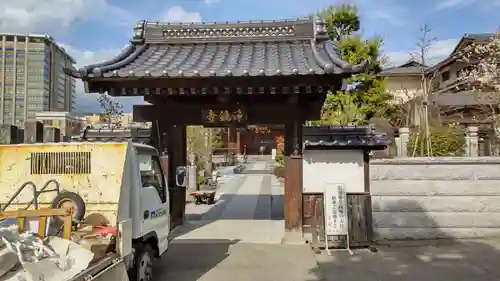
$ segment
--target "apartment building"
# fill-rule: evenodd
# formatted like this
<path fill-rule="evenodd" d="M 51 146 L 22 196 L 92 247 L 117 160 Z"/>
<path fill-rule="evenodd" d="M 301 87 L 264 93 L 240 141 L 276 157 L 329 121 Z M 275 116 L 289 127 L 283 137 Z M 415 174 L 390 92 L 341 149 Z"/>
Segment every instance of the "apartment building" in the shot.
<path fill-rule="evenodd" d="M 75 79 L 64 75 L 63 68 L 71 66 L 76 62 L 63 48 L 56 44 L 53 38 L 47 35 L 31 34 L 27 35 L 17 34 L 0 34 L 0 124 L 11 124 L 24 127 L 24 122 L 28 119 L 35 119 L 37 112 L 48 111 L 60 111 L 71 112 L 74 106 L 75 98 Z"/>

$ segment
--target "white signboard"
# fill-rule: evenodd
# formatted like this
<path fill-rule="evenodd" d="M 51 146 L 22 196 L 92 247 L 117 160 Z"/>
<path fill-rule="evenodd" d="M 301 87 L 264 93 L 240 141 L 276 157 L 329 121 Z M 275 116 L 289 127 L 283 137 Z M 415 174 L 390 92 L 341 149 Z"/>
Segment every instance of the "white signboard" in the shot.
<path fill-rule="evenodd" d="M 324 203 L 325 225 L 325 235 L 348 235 L 348 225 L 347 206 L 347 202 L 346 189 L 344 184 L 334 183 L 326 183 L 324 190 Z"/>

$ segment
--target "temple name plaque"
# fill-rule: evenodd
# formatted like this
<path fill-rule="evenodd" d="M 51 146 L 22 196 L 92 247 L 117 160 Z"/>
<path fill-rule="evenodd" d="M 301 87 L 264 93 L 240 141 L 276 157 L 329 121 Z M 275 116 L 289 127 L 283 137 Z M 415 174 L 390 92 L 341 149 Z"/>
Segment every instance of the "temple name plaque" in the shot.
<path fill-rule="evenodd" d="M 229 108 L 202 108 L 202 118 L 204 126 L 225 126 L 230 125 L 243 126 L 247 124 L 247 114 L 243 109 L 239 108 L 227 109 Z"/>

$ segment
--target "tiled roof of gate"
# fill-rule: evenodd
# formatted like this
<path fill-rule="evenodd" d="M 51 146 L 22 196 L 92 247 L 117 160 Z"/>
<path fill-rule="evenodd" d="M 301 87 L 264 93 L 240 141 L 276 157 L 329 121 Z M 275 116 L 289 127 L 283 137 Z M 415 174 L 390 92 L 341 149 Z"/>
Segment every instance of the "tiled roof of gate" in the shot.
<path fill-rule="evenodd" d="M 254 22 L 181 24 L 140 21 L 134 28 L 134 36 L 129 45 L 116 57 L 108 61 L 84 67 L 78 70 L 65 68 L 66 73 L 76 78 L 109 77 L 199 77 L 222 76 L 259 76 L 290 75 L 345 74 L 360 72 L 367 66 L 367 62 L 357 65 L 352 65 L 343 60 L 336 46 L 328 37 L 324 22 L 312 18 L 266 22 L 262 21 Z"/>
<path fill-rule="evenodd" d="M 359 149 L 382 150 L 386 148 L 391 143 L 389 137 L 385 134 L 375 134 L 375 128 L 371 125 L 339 125 L 337 126 L 328 126 L 306 127 L 303 128 L 303 133 L 304 149 Z"/>

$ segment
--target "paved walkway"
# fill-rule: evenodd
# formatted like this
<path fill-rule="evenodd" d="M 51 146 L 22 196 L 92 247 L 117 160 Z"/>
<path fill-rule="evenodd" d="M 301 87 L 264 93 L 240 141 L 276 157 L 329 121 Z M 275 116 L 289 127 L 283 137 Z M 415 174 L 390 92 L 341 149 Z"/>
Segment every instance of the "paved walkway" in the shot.
<path fill-rule="evenodd" d="M 186 239 L 185 243 L 174 242 L 169 250 L 162 258 L 160 265 L 155 270 L 155 281 L 171 280 L 180 281 L 254 281 L 258 280 L 273 281 L 322 281 L 321 276 L 316 275 L 318 271 L 316 262 L 312 252 L 308 246 L 257 244 L 246 244 L 235 241 L 221 240 L 197 240 L 190 244 Z"/>
<path fill-rule="evenodd" d="M 218 202 L 212 206 L 187 204 L 188 221 L 173 233 L 177 241 L 198 239 L 221 240 L 238 240 L 243 243 L 253 243 L 280 244 L 284 234 L 283 209 L 283 188 L 269 172 L 270 167 L 268 162 L 258 162 L 253 164 L 249 164 L 242 174 L 234 175 L 219 187 L 216 197 Z"/>
<path fill-rule="evenodd" d="M 315 281 L 320 279 L 314 254 L 307 245 L 280 245 L 284 234 L 283 211 L 283 188 L 269 172 L 269 162 L 258 162 L 248 165 L 243 174 L 234 175 L 219 187 L 217 194 L 218 199 L 216 204 L 212 206 L 190 204 L 186 205 L 189 221 L 174 232 L 175 238 L 155 271 L 155 280 L 196 281 L 230 281 L 234 280 L 249 281 L 257 280 L 276 281 Z"/>

